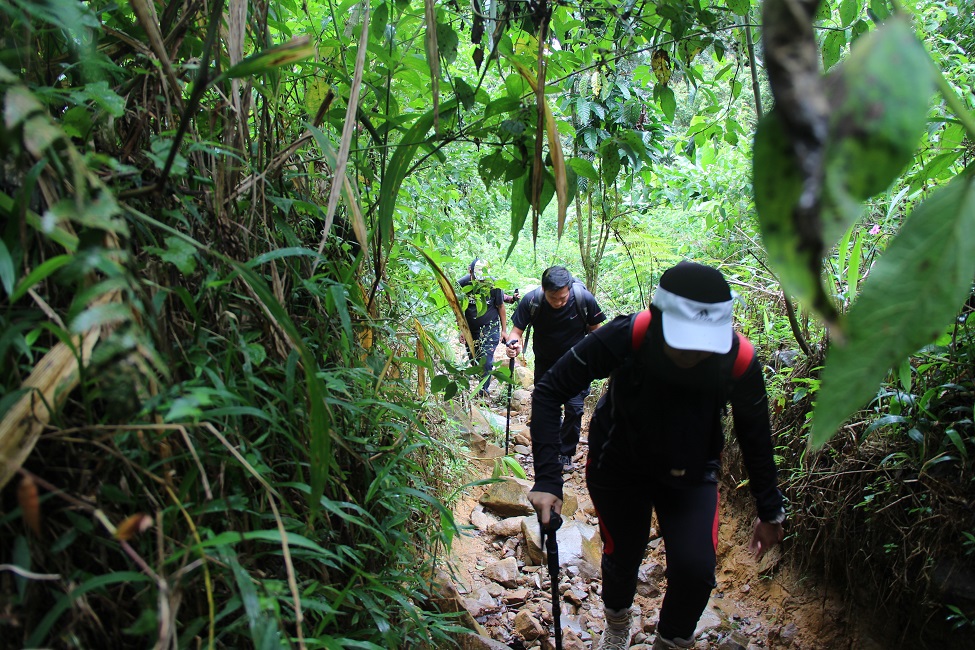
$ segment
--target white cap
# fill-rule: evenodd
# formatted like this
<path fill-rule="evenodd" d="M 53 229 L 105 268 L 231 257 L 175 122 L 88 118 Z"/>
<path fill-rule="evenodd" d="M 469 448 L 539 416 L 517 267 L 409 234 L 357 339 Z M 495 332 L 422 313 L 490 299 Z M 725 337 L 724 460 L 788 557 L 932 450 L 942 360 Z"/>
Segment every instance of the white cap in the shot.
<path fill-rule="evenodd" d="M 733 338 L 732 317 L 733 299 L 715 303 L 698 302 L 658 287 L 653 298 L 653 303 L 662 313 L 662 327 L 664 338 L 667 344 L 676 349 L 704 351 L 722 354 L 727 353 L 731 348 Z"/>

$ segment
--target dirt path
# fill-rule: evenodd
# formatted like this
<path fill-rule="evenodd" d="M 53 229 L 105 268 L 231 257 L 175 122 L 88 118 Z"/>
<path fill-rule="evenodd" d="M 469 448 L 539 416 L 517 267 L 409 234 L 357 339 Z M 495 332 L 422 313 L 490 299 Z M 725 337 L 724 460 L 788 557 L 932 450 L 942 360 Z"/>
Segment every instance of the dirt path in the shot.
<path fill-rule="evenodd" d="M 788 539 L 783 547 L 757 563 L 747 551 L 752 513 L 737 512 L 730 499 L 722 499 L 719 534 L 717 584 L 699 627 L 697 649 L 733 650 L 766 648 L 880 650 L 891 646 L 873 640 L 860 621 L 853 621 L 839 599 L 793 569 L 782 558 L 789 553 Z M 525 538 L 521 533 L 493 534 L 485 529 L 485 516 L 499 522 L 477 502 L 487 487 L 472 490 L 455 506 L 457 523 L 482 527 L 454 540 L 453 559 L 457 584 L 469 610 L 492 638 L 514 648 L 552 648 L 551 588 L 546 569 L 530 561 Z M 562 568 L 559 584 L 565 650 L 589 650 L 603 628 L 598 569 Z M 664 545 L 654 532 L 643 564 L 636 602 L 642 612 L 642 625 L 634 630 L 633 647 L 652 642 L 660 604 L 666 586 Z M 578 469 L 566 475 L 566 493 L 577 494 L 579 506 L 571 519 L 596 527 L 596 518 L 585 489 L 582 466 L 588 449 L 584 439 L 576 459 Z M 512 415 L 512 449 L 528 451 L 515 443 L 525 441 L 527 410 Z M 494 568 L 504 557 L 517 564 L 519 573 L 501 587 Z M 529 475 L 528 486 L 532 478 L 531 455 L 516 456 Z M 482 463 L 482 476 L 489 477 L 494 464 Z"/>

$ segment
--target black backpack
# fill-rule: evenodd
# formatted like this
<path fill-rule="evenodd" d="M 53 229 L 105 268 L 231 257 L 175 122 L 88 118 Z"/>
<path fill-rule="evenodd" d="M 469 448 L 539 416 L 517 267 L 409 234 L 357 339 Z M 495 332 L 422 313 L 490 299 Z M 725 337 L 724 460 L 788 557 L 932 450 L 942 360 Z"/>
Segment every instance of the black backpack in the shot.
<path fill-rule="evenodd" d="M 570 283 L 571 288 L 575 301 L 576 310 L 581 320 L 584 333 L 588 333 L 589 329 L 588 318 L 588 304 L 585 298 L 585 287 L 583 283 L 573 277 Z M 529 302 L 529 321 L 524 330 L 523 335 L 523 352 L 528 350 L 530 331 L 540 305 L 542 300 L 544 300 L 544 290 L 540 285 L 525 297 Z"/>

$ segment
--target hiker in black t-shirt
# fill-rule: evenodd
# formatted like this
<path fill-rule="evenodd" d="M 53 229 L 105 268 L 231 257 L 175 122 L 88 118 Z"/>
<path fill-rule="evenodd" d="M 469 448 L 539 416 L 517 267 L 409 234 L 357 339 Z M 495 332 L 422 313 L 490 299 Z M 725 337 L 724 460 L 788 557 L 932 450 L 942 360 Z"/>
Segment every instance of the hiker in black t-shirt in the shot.
<path fill-rule="evenodd" d="M 494 359 L 494 354 L 502 333 L 507 329 L 507 320 L 505 303 L 511 301 L 500 288 L 494 287 L 493 279 L 487 274 L 488 262 L 476 258 L 470 265 L 468 274 L 459 279 L 459 285 L 468 297 L 468 305 L 465 311 L 465 318 L 474 340 L 476 355 L 472 356 L 468 348 L 467 353 L 473 364 L 482 367 L 482 382 L 478 391 L 478 397 L 488 398 Z"/>
<path fill-rule="evenodd" d="M 719 270 L 686 261 L 664 272 L 649 311 L 618 317 L 572 348 L 535 386 L 531 425 L 536 484 L 528 496 L 544 525 L 552 512 L 561 513 L 563 476 L 559 462 L 559 404 L 597 378 L 611 377 L 608 389 L 596 407 L 590 423 L 586 483 L 598 516 L 602 541 L 602 596 L 607 624 L 598 650 L 628 649 L 631 611 L 640 563 L 649 540 L 652 513 L 655 509 L 666 552 L 667 588 L 661 608 L 654 650 L 693 647 L 695 628 L 715 585 L 720 455 L 723 445 L 722 412 L 729 401 L 758 515 L 749 549 L 758 557 L 782 539 L 783 499 L 777 485 L 766 393 L 761 367 L 748 340 L 732 330 L 732 292 Z"/>
<path fill-rule="evenodd" d="M 522 342 L 529 328 L 534 330 L 535 376 L 536 385 L 550 368 L 571 348 L 606 319 L 592 294 L 562 266 L 551 266 L 543 272 L 541 287 L 526 295 L 520 302 L 512 317 L 512 328 L 507 336 L 507 352 L 509 357 L 516 357 L 522 350 Z M 588 383 L 573 395 L 564 398 L 560 404 L 564 406 L 564 417 L 560 425 L 561 445 L 559 455 L 563 469 L 570 469 L 579 439 L 585 398 L 589 392 Z"/>

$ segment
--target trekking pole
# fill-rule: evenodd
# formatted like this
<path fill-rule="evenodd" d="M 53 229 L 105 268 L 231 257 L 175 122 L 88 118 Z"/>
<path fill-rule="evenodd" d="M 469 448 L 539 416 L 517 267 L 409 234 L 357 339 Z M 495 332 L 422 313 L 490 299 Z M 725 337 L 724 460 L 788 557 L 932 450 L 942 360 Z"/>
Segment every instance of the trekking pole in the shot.
<path fill-rule="evenodd" d="M 507 406 L 506 424 L 505 441 L 505 456 L 509 455 L 508 454 L 510 427 L 511 401 L 512 397 L 512 388 L 514 380 L 514 373 L 515 359 L 510 357 L 509 364 L 509 380 Z"/>
<path fill-rule="evenodd" d="M 550 514 L 550 519 L 547 525 L 542 524 L 539 517 L 541 545 L 546 551 L 550 579 L 552 586 L 552 608 L 555 643 L 556 650 L 562 650 L 561 610 L 559 601 L 558 578 L 560 565 L 559 560 L 556 532 L 562 524 L 562 519 L 553 509 Z"/>

